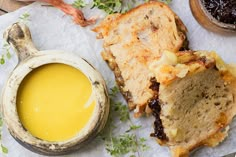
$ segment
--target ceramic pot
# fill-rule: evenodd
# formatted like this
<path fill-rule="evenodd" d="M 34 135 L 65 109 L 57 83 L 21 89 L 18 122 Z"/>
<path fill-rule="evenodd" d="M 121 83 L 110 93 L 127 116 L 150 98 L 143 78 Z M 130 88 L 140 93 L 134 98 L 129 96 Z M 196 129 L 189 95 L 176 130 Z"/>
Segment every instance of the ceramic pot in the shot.
<path fill-rule="evenodd" d="M 69 153 L 78 149 L 94 138 L 104 127 L 106 123 L 108 117 L 109 109 L 109 99 L 107 90 L 104 79 L 102 77 L 91 64 L 90 64 L 84 59 L 66 52 L 54 50 L 42 51 L 38 51 L 33 44 L 31 39 L 31 35 L 29 30 L 26 25 L 19 23 L 15 23 L 6 30 L 4 34 L 4 37 L 9 44 L 14 48 L 18 55 L 19 59 L 19 63 L 11 74 L 4 88 L 2 96 L 2 112 L 4 121 L 11 135 L 22 145 L 30 150 L 40 154 L 49 155 L 60 155 Z M 29 131 L 24 128 L 19 118 L 16 105 L 17 91 L 19 86 L 26 75 L 36 68 L 49 63 L 60 63 L 68 65 L 78 69 L 87 76 L 91 83 L 92 87 L 92 95 L 96 101 L 96 105 L 93 113 L 89 121 L 83 129 L 74 137 L 66 141 L 56 142 L 51 142 L 40 139 L 31 135 Z"/>

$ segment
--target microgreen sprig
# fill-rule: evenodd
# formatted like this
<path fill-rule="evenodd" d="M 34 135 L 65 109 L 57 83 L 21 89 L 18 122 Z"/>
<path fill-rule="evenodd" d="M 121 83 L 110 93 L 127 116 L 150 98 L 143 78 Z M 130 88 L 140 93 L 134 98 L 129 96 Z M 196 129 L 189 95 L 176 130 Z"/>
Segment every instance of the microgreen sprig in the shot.
<path fill-rule="evenodd" d="M 104 131 L 103 132 L 102 136 L 105 141 L 106 147 L 107 152 L 112 156 L 115 157 L 119 157 L 127 154 L 131 154 L 132 157 L 136 157 L 135 153 L 139 157 L 140 157 L 140 151 L 146 151 L 149 147 L 145 144 L 146 140 L 145 138 L 140 138 L 136 135 L 136 131 L 142 127 L 141 125 L 135 125 L 132 121 L 129 114 L 129 110 L 126 104 L 121 103 L 123 102 L 116 101 L 119 90 L 117 86 L 113 86 L 115 87 L 111 88 L 109 94 L 111 102 L 111 111 L 109 115 L 108 121 Z M 116 128 L 114 124 L 114 122 L 118 122 L 117 121 L 124 123 L 123 126 L 128 125 L 129 129 L 125 131 L 125 132 L 118 135 L 113 133 L 113 132 Z"/>
<path fill-rule="evenodd" d="M 123 13 L 126 12 L 134 7 L 137 2 L 136 0 L 93 0 L 92 8 L 96 8 L 95 7 L 104 11 L 109 14 L 119 13 Z M 75 0 L 73 4 L 72 5 L 77 8 L 79 9 L 85 7 L 86 5 L 84 1 L 85 0 Z M 170 4 L 172 0 L 158 0 L 167 4 Z M 151 0 L 145 0 L 142 2 L 147 2 Z"/>
<path fill-rule="evenodd" d="M 1 116 L 0 118 L 0 153 L 8 154 L 6 153 L 8 153 L 8 149 L 2 144 L 2 133 L 3 121 Z"/>
<path fill-rule="evenodd" d="M 0 65 L 1 65 L 5 64 L 6 60 L 5 61 L 6 58 L 9 59 L 11 58 L 10 47 L 10 46 L 5 40 L 4 43 L 2 47 L 3 54 L 1 55 L 0 60 Z"/>
<path fill-rule="evenodd" d="M 121 12 L 122 6 L 122 0 L 94 0 L 93 3 L 93 4 L 92 8 L 97 7 L 99 9 L 103 10 L 107 13 L 109 14 L 116 13 L 117 13 Z"/>
<path fill-rule="evenodd" d="M 126 12 L 134 7 L 137 2 L 136 0 L 94 0 L 93 3 L 93 7 L 91 8 L 96 7 L 102 10 L 103 10 L 107 13 L 109 14 L 118 13 L 122 13 Z M 172 0 L 158 0 L 167 4 L 170 4 Z M 144 0 L 144 2 L 147 2 L 151 0 L 149 0 Z"/>
<path fill-rule="evenodd" d="M 75 0 L 72 4 L 72 6 L 78 9 L 84 8 L 87 4 L 82 0 Z"/>
<path fill-rule="evenodd" d="M 169 4 L 173 1 L 171 0 L 158 0 L 164 3 Z"/>
<path fill-rule="evenodd" d="M 30 14 L 27 12 L 23 13 L 19 18 L 19 22 L 21 22 L 27 24 L 30 20 Z"/>

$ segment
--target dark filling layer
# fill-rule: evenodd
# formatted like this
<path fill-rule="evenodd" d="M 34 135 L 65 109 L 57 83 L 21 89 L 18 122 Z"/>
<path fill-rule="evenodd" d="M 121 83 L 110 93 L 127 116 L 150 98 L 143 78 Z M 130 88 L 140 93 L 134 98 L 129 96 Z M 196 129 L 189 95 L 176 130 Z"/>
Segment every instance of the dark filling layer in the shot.
<path fill-rule="evenodd" d="M 202 2 L 209 13 L 215 18 L 219 21 L 225 23 L 232 24 L 236 24 L 236 0 L 202 0 Z"/>
<path fill-rule="evenodd" d="M 148 103 L 149 107 L 152 111 L 153 116 L 155 117 L 154 128 L 154 133 L 150 133 L 152 134 L 149 136 L 155 137 L 163 141 L 167 141 L 168 139 L 164 131 L 164 130 L 161 119 L 160 118 L 161 107 L 159 103 L 158 97 L 159 87 L 160 84 L 157 82 L 155 78 L 153 78 L 149 81 L 151 81 L 151 84 L 149 88 L 151 89 L 155 92 L 155 96 L 151 99 L 150 99 Z"/>

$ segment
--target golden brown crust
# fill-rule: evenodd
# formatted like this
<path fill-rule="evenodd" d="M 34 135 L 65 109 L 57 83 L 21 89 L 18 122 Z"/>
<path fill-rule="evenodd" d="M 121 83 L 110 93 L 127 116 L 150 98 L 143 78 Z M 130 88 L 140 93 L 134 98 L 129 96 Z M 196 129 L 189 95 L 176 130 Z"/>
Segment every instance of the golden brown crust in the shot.
<path fill-rule="evenodd" d="M 217 65 L 218 61 L 219 63 L 219 59 L 214 52 L 198 51 L 199 52 L 193 51 L 183 51 L 181 52 L 174 53 L 178 56 L 178 63 L 183 64 L 191 65 L 196 63 L 203 67 L 203 71 L 210 68 L 210 69 L 214 69 L 219 72 L 219 77 L 221 77 L 222 83 L 226 86 L 228 86 L 227 91 L 231 93 L 232 93 L 233 97 L 229 102 L 233 102 L 233 104 L 231 103 L 232 107 L 225 111 L 220 113 L 220 111 L 219 110 L 219 115 L 217 119 L 213 122 L 215 126 L 214 125 L 214 129 L 211 133 L 206 134 L 201 137 L 201 141 L 198 140 L 200 139 L 196 139 L 197 143 L 196 142 L 178 144 L 175 145 L 164 141 L 162 140 L 158 140 L 158 144 L 159 143 L 163 145 L 163 142 L 168 146 L 172 149 L 171 150 L 173 157 L 177 157 L 188 156 L 191 151 L 199 147 L 204 146 L 214 147 L 224 140 L 227 136 L 228 131 L 227 127 L 236 113 L 236 104 L 235 100 L 236 94 L 236 79 L 230 71 L 224 68 L 221 67 L 225 65 L 221 62 L 221 66 Z M 189 74 L 191 75 L 195 74 L 199 71 L 192 71 L 194 72 Z M 231 79 L 225 79 L 225 77 L 229 78 Z M 220 67 L 222 68 L 218 68 L 218 66 Z"/>
<path fill-rule="evenodd" d="M 233 118 L 236 114 L 236 107 L 234 108 L 232 109 L 229 114 L 221 113 L 221 115 L 217 121 L 216 120 L 216 125 L 219 127 L 213 133 L 205 137 L 204 140 L 201 141 L 194 145 L 185 146 L 170 146 L 171 151 L 172 153 L 172 157 L 188 157 L 190 152 L 202 146 L 214 147 L 221 143 L 228 135 L 229 128 L 229 124 L 230 124 Z M 231 88 L 234 98 L 236 97 L 236 77 L 230 84 Z M 236 102 L 234 102 L 235 106 L 236 106 Z"/>
<path fill-rule="evenodd" d="M 228 135 L 228 133 L 229 127 L 227 127 L 224 129 L 219 131 L 207 139 L 202 142 L 202 146 L 203 145 L 210 147 L 214 147 L 216 146 L 225 139 Z"/>
<path fill-rule="evenodd" d="M 115 61 L 115 57 L 111 54 L 113 53 L 107 52 L 102 52 L 101 55 L 102 53 L 102 58 L 106 61 L 111 69 L 114 73 L 116 80 L 118 86 L 121 92 L 125 98 L 128 103 L 129 109 L 132 110 L 136 107 L 135 106 L 130 99 L 132 99 L 132 97 L 131 93 L 128 92 L 123 90 L 124 85 L 124 81 L 122 77 L 121 72 L 116 62 Z"/>
<path fill-rule="evenodd" d="M 179 38 L 181 39 L 178 44 L 175 45 L 173 51 L 178 51 L 183 45 L 184 42 L 185 44 L 187 39 L 186 36 L 187 29 L 185 26 L 178 16 L 171 10 L 169 6 L 168 6 L 163 3 L 155 1 L 151 1 L 151 2 L 146 3 L 139 6 L 133 9 L 126 13 L 122 14 L 117 14 L 111 15 L 109 16 L 96 27 L 92 30 L 98 33 L 98 38 L 106 38 L 112 30 L 118 26 L 121 22 L 122 21 L 127 20 L 132 16 L 141 10 L 147 9 L 148 7 L 147 12 L 149 8 L 163 7 L 170 15 L 175 20 L 175 24 L 174 29 L 177 29 Z M 112 70 L 113 70 L 116 77 L 117 82 L 120 87 L 122 93 L 126 99 L 129 105 L 129 109 L 134 109 L 136 107 L 134 115 L 135 117 L 139 117 L 145 113 L 151 114 L 151 111 L 148 106 L 148 102 L 144 103 L 135 104 L 132 97 L 131 92 L 122 89 L 125 85 L 124 79 L 122 78 L 121 71 L 118 65 L 115 61 L 116 58 L 115 58 L 110 51 L 109 48 L 105 48 L 105 52 L 102 55 L 104 60 L 108 62 L 108 64 Z M 149 56 L 147 52 L 148 51 L 139 51 L 135 57 L 141 63 L 146 64 L 146 61 Z M 112 45 L 114 41 L 108 41 L 108 43 L 104 43 L 104 47 L 108 47 L 106 46 L 110 44 Z M 137 40 L 136 38 L 131 40 L 133 41 Z M 129 47 L 129 44 L 125 46 Z M 152 93 L 151 89 L 149 92 Z M 110 40 L 114 40 L 116 39 L 112 39 Z M 187 48 L 182 48 L 185 49 Z"/>
<path fill-rule="evenodd" d="M 223 131 L 222 132 L 222 128 L 219 129 L 221 130 L 218 130 L 214 133 L 209 136 L 204 140 L 194 145 L 187 147 L 183 147 L 179 146 L 175 147 L 171 147 L 170 146 L 171 150 L 172 157 L 189 157 L 190 152 L 202 146 L 214 147 L 221 143 L 228 135 L 228 129 L 227 129 Z"/>
<path fill-rule="evenodd" d="M 112 14 L 107 16 L 104 20 L 99 23 L 99 25 L 92 29 L 93 31 L 98 33 L 97 37 L 98 39 L 102 39 L 104 36 L 108 35 L 108 33 L 110 30 L 111 25 L 114 24 L 114 23 L 119 16 L 121 16 L 121 14 L 117 14 L 119 13 L 115 14 Z"/>
<path fill-rule="evenodd" d="M 176 147 L 172 149 L 171 150 L 172 157 L 189 157 L 189 151 L 186 149 L 182 147 Z"/>
<path fill-rule="evenodd" d="M 102 38 L 107 35 L 108 35 L 108 32 L 119 24 L 119 22 L 125 18 L 131 16 L 129 15 L 137 11 L 142 8 L 146 8 L 150 6 L 160 6 L 165 7 L 165 9 L 169 10 L 170 14 L 171 12 L 175 18 L 176 26 L 179 31 L 179 33 L 182 38 L 184 42 L 181 44 L 179 46 L 177 52 L 180 48 L 187 49 L 188 49 L 188 44 L 183 47 L 183 43 L 185 42 L 188 43 L 186 36 L 187 31 L 188 32 L 187 28 L 179 17 L 173 12 L 169 6 L 164 4 L 164 3 L 156 1 L 150 1 L 148 2 L 143 4 L 136 7 L 125 13 L 121 14 L 112 14 L 107 16 L 99 25 L 94 28 L 93 27 L 93 31 L 99 33 L 98 38 Z"/>

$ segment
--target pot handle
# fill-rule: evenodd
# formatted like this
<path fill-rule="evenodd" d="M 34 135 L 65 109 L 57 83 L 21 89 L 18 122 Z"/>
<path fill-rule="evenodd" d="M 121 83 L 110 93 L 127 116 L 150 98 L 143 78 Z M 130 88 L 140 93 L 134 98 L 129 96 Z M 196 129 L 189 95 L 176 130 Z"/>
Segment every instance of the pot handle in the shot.
<path fill-rule="evenodd" d="M 38 52 L 38 51 L 35 47 L 32 41 L 31 34 L 29 29 L 25 24 L 21 23 L 14 23 L 14 24 L 7 28 L 8 29 L 4 32 L 3 37 L 15 50 L 18 56 L 19 60 L 20 61 L 24 60 L 28 57 Z"/>

